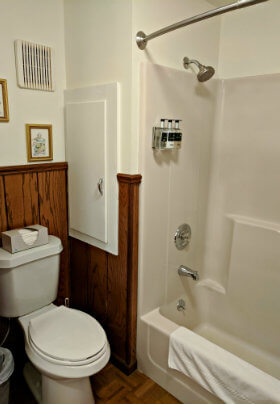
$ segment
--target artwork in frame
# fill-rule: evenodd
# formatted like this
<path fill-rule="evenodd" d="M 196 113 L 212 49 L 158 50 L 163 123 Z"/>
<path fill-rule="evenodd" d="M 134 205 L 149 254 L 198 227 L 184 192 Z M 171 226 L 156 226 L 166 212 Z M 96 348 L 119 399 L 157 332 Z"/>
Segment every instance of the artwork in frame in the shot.
<path fill-rule="evenodd" d="M 7 85 L 7 81 L 4 79 L 0 79 L 0 122 L 8 122 L 9 120 L 9 111 L 8 102 Z"/>
<path fill-rule="evenodd" d="M 53 160 L 52 134 L 52 125 L 26 124 L 26 130 L 27 152 L 28 162 L 41 161 L 48 161 Z"/>

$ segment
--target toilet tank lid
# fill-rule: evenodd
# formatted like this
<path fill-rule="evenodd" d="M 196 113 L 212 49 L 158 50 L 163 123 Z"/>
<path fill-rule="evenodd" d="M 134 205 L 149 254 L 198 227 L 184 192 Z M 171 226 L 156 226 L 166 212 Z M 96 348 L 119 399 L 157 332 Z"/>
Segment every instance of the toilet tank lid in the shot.
<path fill-rule="evenodd" d="M 39 259 L 58 254 L 63 250 L 63 247 L 60 239 L 54 236 L 48 236 L 48 244 L 43 245 L 18 252 L 13 254 L 7 251 L 0 247 L 0 269 L 6 268 L 14 268 L 19 266 Z"/>

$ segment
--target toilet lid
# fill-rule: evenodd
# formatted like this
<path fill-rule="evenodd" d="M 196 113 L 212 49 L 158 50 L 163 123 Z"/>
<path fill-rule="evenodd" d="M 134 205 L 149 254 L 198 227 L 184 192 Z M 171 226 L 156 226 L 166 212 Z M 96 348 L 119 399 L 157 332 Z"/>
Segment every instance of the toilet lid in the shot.
<path fill-rule="evenodd" d="M 30 320 L 29 325 L 29 336 L 35 346 L 46 355 L 59 360 L 73 362 L 79 362 L 97 355 L 104 347 L 106 343 L 106 336 L 105 332 L 99 323 L 92 317 L 87 314 L 77 310 L 67 308 L 63 305 L 40 315 Z"/>

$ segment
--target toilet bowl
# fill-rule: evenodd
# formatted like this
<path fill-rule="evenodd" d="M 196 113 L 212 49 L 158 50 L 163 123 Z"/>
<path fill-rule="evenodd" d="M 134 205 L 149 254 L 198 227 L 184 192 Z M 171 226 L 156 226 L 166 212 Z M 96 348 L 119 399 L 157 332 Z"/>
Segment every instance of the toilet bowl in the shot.
<path fill-rule="evenodd" d="M 89 377 L 102 369 L 108 362 L 110 355 L 110 348 L 104 331 L 100 324 L 92 317 L 80 311 L 62 306 L 58 307 L 51 304 L 18 319 L 24 331 L 26 353 L 32 363 L 42 374 L 42 404 L 93 404 L 94 400 Z"/>

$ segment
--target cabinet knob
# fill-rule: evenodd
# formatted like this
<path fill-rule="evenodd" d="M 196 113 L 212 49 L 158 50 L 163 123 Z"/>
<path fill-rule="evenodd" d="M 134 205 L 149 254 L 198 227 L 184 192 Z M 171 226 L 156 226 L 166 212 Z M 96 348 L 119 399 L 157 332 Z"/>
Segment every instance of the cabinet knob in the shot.
<path fill-rule="evenodd" d="M 100 178 L 97 185 L 98 186 L 98 190 L 101 196 L 103 196 L 103 178 Z"/>

